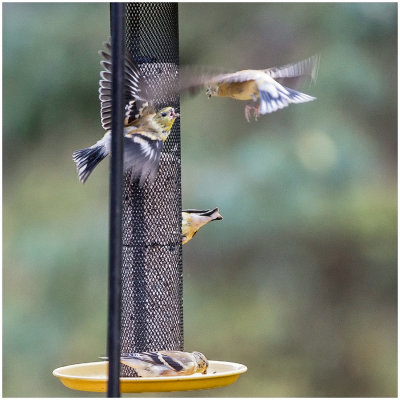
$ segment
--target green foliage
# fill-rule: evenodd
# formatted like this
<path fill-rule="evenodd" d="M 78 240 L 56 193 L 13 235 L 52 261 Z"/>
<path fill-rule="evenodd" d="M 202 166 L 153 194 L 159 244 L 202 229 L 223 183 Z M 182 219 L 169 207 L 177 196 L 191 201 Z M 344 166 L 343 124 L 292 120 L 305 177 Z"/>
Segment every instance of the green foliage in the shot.
<path fill-rule="evenodd" d="M 397 284 L 396 168 L 397 158 L 397 93 L 396 88 L 397 4 L 385 3 L 215 3 L 180 3 L 180 42 L 182 62 L 233 69 L 262 68 L 294 62 L 320 51 L 321 63 L 317 84 L 302 90 L 317 97 L 316 102 L 294 105 L 248 124 L 243 117 L 244 103 L 202 96 L 181 98 L 183 206 L 187 208 L 219 207 L 224 221 L 207 225 L 184 249 L 185 349 L 202 351 L 211 359 L 245 363 L 250 370 L 233 386 L 208 391 L 162 394 L 158 396 L 365 397 L 396 396 L 397 390 Z M 90 145 L 102 135 L 97 89 L 100 67 L 97 51 L 109 33 L 108 3 L 7 3 L 3 5 L 3 140 L 4 150 L 3 241 L 3 396 L 13 397 L 97 396 L 65 389 L 50 373 L 58 366 L 93 361 L 105 353 L 108 225 L 108 160 L 98 167 L 84 187 L 78 183 L 71 155 L 74 150 Z"/>

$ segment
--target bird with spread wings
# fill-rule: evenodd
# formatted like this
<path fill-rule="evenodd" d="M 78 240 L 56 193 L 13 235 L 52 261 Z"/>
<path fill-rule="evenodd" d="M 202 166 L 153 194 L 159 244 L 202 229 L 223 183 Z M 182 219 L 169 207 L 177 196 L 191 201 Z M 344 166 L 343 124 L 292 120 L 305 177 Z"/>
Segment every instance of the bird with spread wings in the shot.
<path fill-rule="evenodd" d="M 126 51 L 124 62 L 125 72 L 124 86 L 125 92 L 124 146 L 124 171 L 131 170 L 131 180 L 138 180 L 141 187 L 147 179 L 152 183 L 157 175 L 160 159 L 161 150 L 170 133 L 175 120 L 179 115 L 173 107 L 165 107 L 157 111 L 152 104 L 152 99 L 147 98 L 145 83 L 142 75 L 131 55 Z M 92 146 L 73 152 L 73 159 L 76 164 L 79 180 L 84 183 L 97 165 L 111 152 L 111 108 L 112 98 L 111 94 L 112 78 L 111 71 L 112 65 L 110 51 L 112 46 L 108 43 L 104 43 L 108 51 L 101 50 L 99 53 L 103 59 L 101 63 L 103 70 L 100 74 L 101 78 L 99 82 L 99 96 L 101 104 L 101 123 L 106 132 L 103 137 Z"/>

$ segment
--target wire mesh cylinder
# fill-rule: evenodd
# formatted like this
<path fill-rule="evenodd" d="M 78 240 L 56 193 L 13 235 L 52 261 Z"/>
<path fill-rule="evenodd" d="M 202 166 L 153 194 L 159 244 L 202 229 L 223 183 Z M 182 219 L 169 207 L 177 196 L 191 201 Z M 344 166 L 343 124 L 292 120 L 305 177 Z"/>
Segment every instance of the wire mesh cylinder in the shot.
<path fill-rule="evenodd" d="M 142 188 L 130 181 L 130 173 L 126 174 L 124 178 L 123 211 L 123 253 L 121 277 L 122 281 L 121 326 L 121 352 L 133 352 L 163 350 L 183 350 L 183 288 L 181 230 L 181 164 L 180 123 L 179 118 L 175 121 L 171 134 L 164 145 L 157 177 L 152 185 L 145 184 Z M 179 111 L 179 97 L 171 90 L 176 83 L 179 59 L 178 26 L 178 3 L 126 3 L 126 49 L 130 52 L 137 63 L 152 93 L 156 94 L 154 100 L 157 107 L 171 106 Z M 121 376 L 132 376 L 132 369 L 122 365 Z M 165 90 L 159 91 L 160 86 Z"/>

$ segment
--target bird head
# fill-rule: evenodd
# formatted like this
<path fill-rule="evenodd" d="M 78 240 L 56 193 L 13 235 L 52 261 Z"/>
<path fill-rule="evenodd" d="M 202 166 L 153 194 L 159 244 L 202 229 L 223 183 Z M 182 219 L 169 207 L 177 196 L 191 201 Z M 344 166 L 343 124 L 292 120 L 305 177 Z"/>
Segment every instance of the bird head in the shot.
<path fill-rule="evenodd" d="M 174 108 L 172 107 L 165 107 L 157 112 L 155 117 L 154 118 L 157 124 L 161 126 L 162 130 L 168 132 L 170 131 L 175 121 L 180 115 L 179 113 L 176 113 Z"/>
<path fill-rule="evenodd" d="M 211 85 L 207 87 L 206 91 L 206 95 L 210 98 L 214 96 L 217 96 L 219 91 L 219 87 L 216 85 L 211 86 Z"/>
<path fill-rule="evenodd" d="M 209 364 L 207 359 L 202 353 L 195 351 L 191 354 L 193 354 L 195 358 L 198 365 L 198 368 L 196 372 L 204 374 L 206 374 L 207 370 Z"/>

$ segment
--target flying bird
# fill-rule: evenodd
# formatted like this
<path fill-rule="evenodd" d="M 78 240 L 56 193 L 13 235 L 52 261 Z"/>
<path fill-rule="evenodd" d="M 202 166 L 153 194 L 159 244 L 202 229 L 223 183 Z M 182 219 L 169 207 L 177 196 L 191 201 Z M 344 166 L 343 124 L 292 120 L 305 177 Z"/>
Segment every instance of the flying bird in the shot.
<path fill-rule="evenodd" d="M 248 104 L 245 107 L 245 117 L 249 122 L 252 112 L 255 119 L 261 114 L 262 115 L 273 112 L 286 107 L 290 104 L 308 102 L 316 98 L 285 86 L 279 82 L 289 78 L 308 78 L 312 81 L 315 82 L 317 76 L 319 63 L 319 55 L 315 55 L 300 62 L 279 67 L 257 70 L 243 70 L 231 73 L 225 73 L 213 75 L 210 73 L 199 73 L 195 77 L 195 73 L 188 68 L 184 69 L 180 87 L 182 92 L 187 91 L 194 93 L 200 87 L 206 87 L 206 93 L 209 98 L 214 97 L 229 97 L 238 100 L 250 100 L 254 102 L 259 101 L 258 105 Z"/>
<path fill-rule="evenodd" d="M 162 147 L 170 133 L 175 120 L 180 116 L 173 107 L 165 107 L 157 111 L 151 103 L 152 99 L 145 98 L 146 92 L 143 78 L 135 62 L 129 52 L 126 52 L 124 61 L 125 73 L 124 85 L 125 89 L 125 113 L 123 134 L 124 146 L 124 171 L 131 170 L 131 180 L 138 179 L 141 187 L 148 177 L 150 184 L 154 181 L 157 175 Z M 103 70 L 100 74 L 101 78 L 99 82 L 99 97 L 101 104 L 101 123 L 106 132 L 102 138 L 93 145 L 87 148 L 75 151 L 72 157 L 77 167 L 79 181 L 84 183 L 97 165 L 111 152 L 111 87 L 112 83 L 111 70 L 112 66 L 110 52 L 112 46 L 108 43 L 104 43 L 109 52 L 102 50 L 98 52 L 103 59 L 101 63 Z"/>

